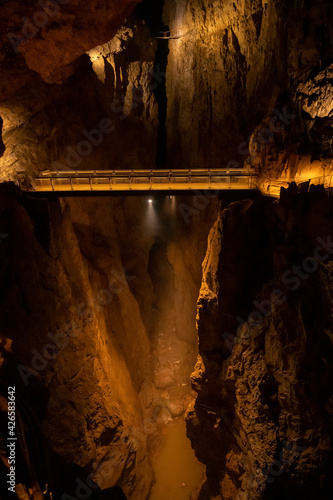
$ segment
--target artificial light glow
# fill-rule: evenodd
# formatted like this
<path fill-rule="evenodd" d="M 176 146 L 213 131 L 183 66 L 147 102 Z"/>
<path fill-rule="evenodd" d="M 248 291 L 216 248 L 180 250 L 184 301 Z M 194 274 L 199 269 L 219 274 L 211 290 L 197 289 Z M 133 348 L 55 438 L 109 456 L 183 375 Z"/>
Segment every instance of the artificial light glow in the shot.
<path fill-rule="evenodd" d="M 148 202 L 151 203 L 152 203 L 153 200 L 152 199 L 148 199 Z"/>

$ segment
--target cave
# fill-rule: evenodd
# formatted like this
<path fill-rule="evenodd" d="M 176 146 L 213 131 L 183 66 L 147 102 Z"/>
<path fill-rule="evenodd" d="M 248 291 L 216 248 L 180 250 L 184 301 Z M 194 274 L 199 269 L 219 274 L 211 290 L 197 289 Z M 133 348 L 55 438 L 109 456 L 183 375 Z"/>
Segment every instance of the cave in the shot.
<path fill-rule="evenodd" d="M 0 500 L 281 500 L 331 500 L 333 493 L 333 21 L 331 0 L 93 0 L 2 0 L 1 5 L 0 76 Z"/>

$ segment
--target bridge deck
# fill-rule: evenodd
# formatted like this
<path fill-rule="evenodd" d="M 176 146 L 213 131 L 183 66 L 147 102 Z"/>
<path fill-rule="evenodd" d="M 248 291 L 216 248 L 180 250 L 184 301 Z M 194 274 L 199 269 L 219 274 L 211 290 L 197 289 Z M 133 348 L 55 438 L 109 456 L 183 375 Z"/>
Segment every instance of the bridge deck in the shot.
<path fill-rule="evenodd" d="M 209 189 L 218 190 L 257 190 L 255 171 L 240 170 L 174 170 L 98 171 L 76 171 L 54 172 L 46 171 L 34 179 L 33 185 L 29 187 L 22 185 L 23 190 L 39 192 L 70 191 L 113 191 L 117 192 L 128 191 L 170 191 L 203 190 Z"/>

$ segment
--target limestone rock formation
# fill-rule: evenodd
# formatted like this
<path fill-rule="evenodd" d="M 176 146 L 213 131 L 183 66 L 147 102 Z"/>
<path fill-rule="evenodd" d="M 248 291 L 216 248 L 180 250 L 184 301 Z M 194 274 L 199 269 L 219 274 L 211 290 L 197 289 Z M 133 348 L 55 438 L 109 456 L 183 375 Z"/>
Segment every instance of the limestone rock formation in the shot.
<path fill-rule="evenodd" d="M 126 16 L 132 12 L 137 0 L 107 1 L 102 4 L 98 1 L 86 3 L 80 0 L 60 0 L 35 2 L 31 0 L 23 3 L 16 1 L 7 0 L 2 4 L 1 55 L 1 72 L 3 76 L 1 83 L 1 101 L 13 91 L 21 87 L 24 82 L 33 78 L 33 72 L 39 74 L 43 80 L 49 83 L 61 83 L 72 74 L 75 67 L 74 63 L 77 58 L 95 46 L 109 41 L 114 35 Z"/>
<path fill-rule="evenodd" d="M 206 211 L 197 212 L 190 221 L 183 219 L 181 213 L 169 198 L 155 202 L 156 218 L 162 222 L 159 229 L 147 213 L 147 199 L 142 197 L 92 198 L 72 198 L 46 201 L 17 196 L 2 189 L 0 212 L 1 230 L 8 235 L 0 244 L 0 277 L 5 286 L 1 297 L 0 312 L 3 318 L 0 341 L 0 388 L 15 383 L 22 410 L 34 415 L 35 431 L 40 433 L 35 445 L 38 449 L 44 445 L 50 466 L 44 474 L 56 499 L 65 493 L 75 497 L 76 478 L 80 480 L 97 493 L 96 484 L 103 491 L 118 484 L 130 499 L 147 499 L 154 478 L 149 457 L 160 445 L 166 422 L 184 414 L 192 395 L 189 378 L 197 353 L 195 322 L 195 305 L 200 285 L 200 270 L 206 247 L 206 239 L 211 225 L 216 216 L 217 199 L 211 199 Z M 5 441 L 0 441 L 0 448 L 4 463 L 0 462 L 0 469 L 5 472 Z M 23 488 L 29 487 L 23 474 L 18 479 Z M 181 201 L 188 206 L 194 199 L 185 196 Z M 34 457 L 34 467 L 40 467 L 40 458 Z M 32 440 L 32 429 L 27 427 L 27 437 Z M 190 259 L 193 245 L 196 249 L 196 257 Z"/>
<path fill-rule="evenodd" d="M 180 38 L 169 41 L 169 52 L 167 74 L 168 115 L 167 119 L 168 143 L 171 164 L 175 163 L 185 167 L 189 164 L 196 167 L 224 167 L 230 162 L 229 166 L 242 166 L 244 162 L 244 151 L 248 137 L 264 116 L 271 112 L 281 92 L 290 90 L 297 80 L 331 55 L 331 6 L 326 2 L 297 2 L 293 3 L 261 1 L 249 2 L 243 0 L 222 2 L 218 0 L 209 3 L 186 0 L 177 1 L 167 0 L 165 4 L 165 19 L 170 28 Z"/>
<path fill-rule="evenodd" d="M 199 459 L 207 464 L 207 481 L 199 498 L 220 498 L 224 500 L 291 498 L 328 499 L 333 484 L 329 470 L 332 459 L 332 406 L 333 381 L 331 363 L 333 353 L 331 308 L 332 232 L 332 201 L 324 192 L 323 188 L 312 186 L 310 193 L 300 194 L 291 188 L 283 194 L 279 203 L 273 204 L 264 200 L 234 203 L 226 210 L 222 210 L 211 233 L 206 257 L 203 267 L 203 281 L 198 303 L 199 359 L 192 377 L 192 385 L 198 394 L 187 415 L 188 433 Z"/>
<path fill-rule="evenodd" d="M 127 27 L 121 28 L 111 42 L 95 48 L 80 59 L 74 75 L 66 80 L 62 86 L 48 84 L 39 80 L 33 87 L 18 91 L 2 105 L 0 112 L 4 120 L 3 135 L 6 150 L 1 160 L 0 180 L 17 180 L 17 172 L 27 172 L 29 179 L 42 170 L 54 170 L 61 171 L 81 169 L 98 170 L 132 168 L 153 168 L 155 164 L 158 123 L 158 113 L 154 93 L 154 86 L 159 84 L 159 75 L 154 76 L 155 45 L 144 22 L 131 17 Z M 131 146 L 124 156 L 123 137 Z"/>
<path fill-rule="evenodd" d="M 66 202 L 51 203 L 48 214 L 44 203 L 28 205 L 32 221 L 23 206 L 11 197 L 3 197 L 2 202 L 2 214 L 11 211 L 8 220 L 8 238 L 1 248 L 1 279 L 7 283 L 6 292 L 1 304 L 1 313 L 4 318 L 1 336 L 12 340 L 12 344 L 4 347 L 1 371 L 2 380 L 17 386 L 17 395 L 36 416 L 40 424 L 44 439 L 52 451 L 70 466 L 74 465 L 103 489 L 119 484 L 130 498 L 147 498 L 153 477 L 142 430 L 142 412 L 138 394 L 142 381 L 148 376 L 150 348 L 146 330 L 142 322 L 139 305 L 130 290 L 129 283 L 138 278 L 123 268 L 117 240 L 111 236 L 115 231 L 111 205 L 103 203 L 96 211 L 95 232 L 86 231 L 89 214 L 79 205 L 70 207 Z M 65 477 L 55 480 L 56 464 L 51 454 L 50 488 L 62 493 L 69 493 Z M 91 260 L 98 248 L 98 257 L 93 266 Z M 75 485 L 75 475 L 70 479 Z M 147 293 L 149 289 L 149 282 L 145 287 Z"/>
<path fill-rule="evenodd" d="M 306 130 L 311 142 L 316 144 L 328 157 L 332 157 L 333 151 L 332 147 L 333 139 L 332 127 L 333 105 L 332 101 L 333 83 L 333 65 L 331 65 L 314 75 L 298 87 L 298 97 L 301 108 L 305 115 L 306 126 Z"/>

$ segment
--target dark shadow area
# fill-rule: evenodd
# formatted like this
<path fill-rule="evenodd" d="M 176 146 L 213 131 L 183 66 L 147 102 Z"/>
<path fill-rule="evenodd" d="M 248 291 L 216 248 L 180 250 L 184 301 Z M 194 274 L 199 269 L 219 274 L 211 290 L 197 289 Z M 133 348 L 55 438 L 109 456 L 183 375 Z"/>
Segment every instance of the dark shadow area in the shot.
<path fill-rule="evenodd" d="M 158 108 L 159 125 L 158 142 L 156 160 L 156 164 L 157 168 L 165 168 L 167 164 L 167 132 L 166 128 L 167 106 L 166 84 L 165 77 L 167 66 L 169 50 L 168 45 L 168 40 L 157 40 L 157 47 L 154 65 L 154 73 L 155 77 L 154 88 L 154 93 Z M 159 31 L 168 31 L 169 27 L 163 22 L 163 14 L 164 0 L 144 0 L 137 8 L 137 15 L 143 19 L 147 24 L 152 37 L 156 37 Z"/>
<path fill-rule="evenodd" d="M 99 497 L 98 496 L 99 500 L 127 500 L 127 497 L 119 486 L 115 486 L 102 491 Z"/>
<path fill-rule="evenodd" d="M 0 157 L 3 156 L 5 150 L 5 146 L 2 140 L 2 135 L 3 121 L 1 117 L 0 118 Z"/>
<path fill-rule="evenodd" d="M 22 203 L 29 216 L 33 222 L 34 228 L 34 233 L 37 240 L 47 253 L 49 253 L 50 247 L 50 221 L 48 208 L 48 204 L 47 200 L 43 199 L 38 200 L 30 198 L 23 198 Z"/>

